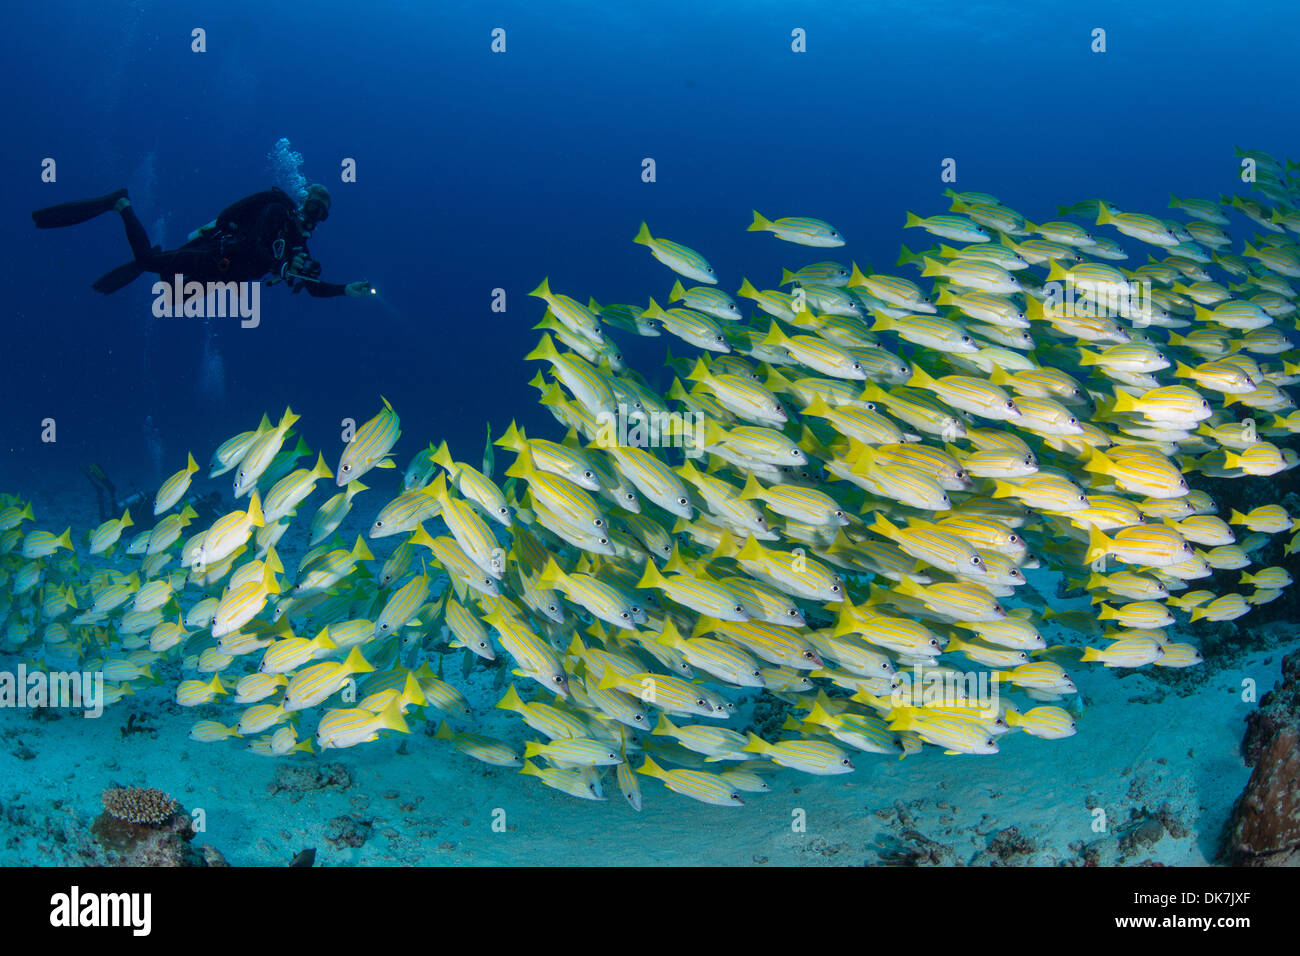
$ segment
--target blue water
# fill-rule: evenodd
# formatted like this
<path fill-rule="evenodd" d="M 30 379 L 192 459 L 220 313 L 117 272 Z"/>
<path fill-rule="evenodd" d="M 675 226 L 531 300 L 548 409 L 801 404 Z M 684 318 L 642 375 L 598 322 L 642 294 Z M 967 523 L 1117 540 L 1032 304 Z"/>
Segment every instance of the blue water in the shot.
<path fill-rule="evenodd" d="M 444 435 L 467 456 L 480 445 L 482 420 L 543 422 L 521 353 L 542 305 L 525 295 L 546 274 L 559 292 L 634 303 L 670 284 L 664 269 L 630 241 L 641 221 L 704 252 L 723 276 L 773 277 L 791 258 L 790 246 L 743 231 L 751 212 L 826 217 L 849 237 L 854 257 L 883 267 L 896 257 L 903 211 L 942 212 L 940 161 L 957 159 L 957 188 L 991 190 L 1036 220 L 1051 217 L 1057 204 L 1094 196 L 1147 209 L 1171 191 L 1196 195 L 1232 190 L 1234 144 L 1282 151 L 1292 83 L 1288 41 L 1300 12 L 1287 3 L 1257 3 L 1248 19 L 1208 3 L 1037 5 L 1032 15 L 1016 4 L 789 4 L 403 3 L 282 5 L 55 2 L 11 13 L 0 47 L 6 102 L 3 276 L 9 301 L 0 392 L 0 462 L 67 469 L 92 459 L 127 479 L 151 460 L 142 425 L 152 415 L 171 465 L 292 402 L 310 443 L 335 442 L 338 420 L 368 417 L 385 394 L 413 426 L 413 442 Z M 30 209 L 129 186 L 152 240 L 173 246 L 226 205 L 274 182 L 266 153 L 283 136 L 304 156 L 303 174 L 333 190 L 333 211 L 310 245 L 330 282 L 370 279 L 381 295 L 371 300 L 318 300 L 267 289 L 260 329 L 152 317 L 148 276 L 108 299 L 90 290 L 93 279 L 130 256 L 115 215 L 76 228 L 36 233 L 26 218 Z M 657 364 L 662 344 L 625 342 L 631 360 Z M 357 160 L 357 183 L 338 182 L 343 157 Z M 40 420 L 57 420 L 57 444 L 40 443 Z M 1090 53 L 1092 28 L 1107 29 L 1107 53 Z M 40 182 L 42 158 L 57 160 L 57 183 Z M 190 52 L 192 28 L 206 29 L 207 53 Z M 492 289 L 506 289 L 508 312 L 490 312 Z M 491 29 L 506 29 L 506 53 L 490 52 Z M 792 29 L 806 30 L 807 53 L 790 52 Z M 657 182 L 640 181 L 642 158 L 657 161 Z"/>

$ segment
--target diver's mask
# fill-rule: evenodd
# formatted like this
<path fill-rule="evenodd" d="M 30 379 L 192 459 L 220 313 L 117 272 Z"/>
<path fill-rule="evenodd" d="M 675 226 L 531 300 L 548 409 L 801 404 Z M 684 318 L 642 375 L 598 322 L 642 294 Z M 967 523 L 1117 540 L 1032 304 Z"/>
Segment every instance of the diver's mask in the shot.
<path fill-rule="evenodd" d="M 311 232 L 319 223 L 328 219 L 331 203 L 331 196 L 323 186 L 317 185 L 311 185 L 308 189 L 300 208 L 300 218 L 304 231 Z"/>

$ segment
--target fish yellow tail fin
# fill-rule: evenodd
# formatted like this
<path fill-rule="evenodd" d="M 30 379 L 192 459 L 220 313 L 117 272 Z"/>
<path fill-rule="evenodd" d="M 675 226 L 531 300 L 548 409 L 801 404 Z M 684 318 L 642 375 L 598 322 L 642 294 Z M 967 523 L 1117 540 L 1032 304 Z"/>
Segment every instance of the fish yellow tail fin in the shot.
<path fill-rule="evenodd" d="M 659 570 L 652 560 L 647 560 L 645 570 L 642 577 L 638 582 L 636 588 L 661 588 L 669 583 Z"/>
<path fill-rule="evenodd" d="M 537 359 L 555 362 L 559 360 L 560 356 L 554 344 L 553 340 L 549 334 L 544 334 L 539 342 L 538 346 L 524 356 L 524 360 L 532 360 Z"/>
<path fill-rule="evenodd" d="M 667 776 L 667 772 L 653 761 L 648 755 L 643 764 L 636 772 L 642 774 L 662 779 Z"/>
<path fill-rule="evenodd" d="M 936 381 L 926 372 L 921 368 L 914 366 L 912 374 L 906 383 L 908 386 L 924 388 L 932 388 Z"/>
<path fill-rule="evenodd" d="M 1113 542 L 1099 529 L 1094 525 L 1089 528 L 1089 543 L 1085 558 L 1086 562 L 1090 564 L 1095 561 L 1106 556 Z"/>

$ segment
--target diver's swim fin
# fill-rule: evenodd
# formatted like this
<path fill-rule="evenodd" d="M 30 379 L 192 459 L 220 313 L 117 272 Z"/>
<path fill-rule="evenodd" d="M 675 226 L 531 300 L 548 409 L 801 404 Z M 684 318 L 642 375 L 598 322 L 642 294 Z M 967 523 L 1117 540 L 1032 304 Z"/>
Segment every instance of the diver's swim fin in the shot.
<path fill-rule="evenodd" d="M 69 226 L 87 221 L 112 210 L 119 199 L 127 198 L 127 189 L 123 188 L 98 198 L 68 202 L 34 211 L 31 215 L 37 228 L 53 228 Z"/>
<path fill-rule="evenodd" d="M 120 266 L 103 275 L 93 283 L 94 290 L 106 295 L 119 290 L 132 282 L 144 271 L 142 266 L 134 260 Z"/>
<path fill-rule="evenodd" d="M 115 496 L 115 486 L 96 462 L 82 467 L 83 472 L 98 492 L 107 492 L 110 498 Z"/>

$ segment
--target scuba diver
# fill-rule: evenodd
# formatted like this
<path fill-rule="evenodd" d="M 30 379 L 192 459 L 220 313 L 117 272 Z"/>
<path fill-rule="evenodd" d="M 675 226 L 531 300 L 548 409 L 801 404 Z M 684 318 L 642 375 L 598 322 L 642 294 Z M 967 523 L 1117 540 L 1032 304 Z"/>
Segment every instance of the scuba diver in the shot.
<path fill-rule="evenodd" d="M 94 488 L 101 523 L 121 515 L 128 508 L 134 508 L 141 519 L 135 523 L 146 528 L 151 524 L 152 510 L 153 495 L 136 489 L 120 498 L 116 486 L 96 462 L 82 467 L 83 472 Z M 187 505 L 197 513 L 197 521 L 210 524 L 222 515 L 222 500 L 220 492 L 214 491 L 204 494 L 192 492 L 184 497 L 178 504 L 182 506 Z"/>
<path fill-rule="evenodd" d="M 306 242 L 318 225 L 329 217 L 331 194 L 320 184 L 310 185 L 300 207 L 279 187 L 248 196 L 225 208 L 216 219 L 190 234 L 185 244 L 169 252 L 150 244 L 146 231 L 134 212 L 125 187 L 102 197 L 59 204 L 32 212 L 36 228 L 56 228 L 82 223 L 112 210 L 120 213 L 134 259 L 108 272 L 93 284 L 93 289 L 106 295 L 123 288 L 144 272 L 156 273 L 166 281 L 176 274 L 200 282 L 231 282 L 256 281 L 268 276 L 268 285 L 283 281 L 296 293 L 305 289 L 312 297 L 362 296 L 372 292 L 369 282 L 362 281 L 341 285 L 320 281 L 321 265 L 310 257 Z"/>

